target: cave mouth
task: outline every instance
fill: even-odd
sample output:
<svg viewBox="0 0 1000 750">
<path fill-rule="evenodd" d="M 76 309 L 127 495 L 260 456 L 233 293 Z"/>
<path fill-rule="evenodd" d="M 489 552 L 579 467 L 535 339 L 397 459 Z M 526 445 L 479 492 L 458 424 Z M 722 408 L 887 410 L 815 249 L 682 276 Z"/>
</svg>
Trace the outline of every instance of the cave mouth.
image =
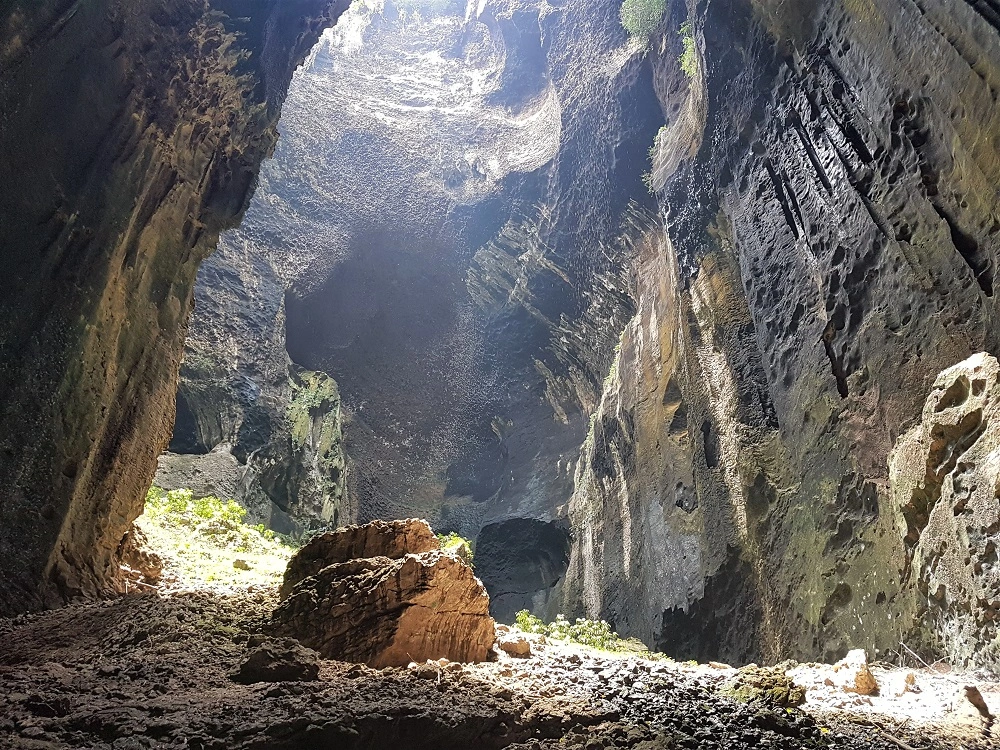
<svg viewBox="0 0 1000 750">
<path fill-rule="evenodd" d="M 623 329 L 637 310 L 631 287 L 636 246 L 660 224 L 658 202 L 649 188 L 650 151 L 664 122 L 655 64 L 625 27 L 615 3 L 551 11 L 546 3 L 525 2 L 510 7 L 450 0 L 355 2 L 321 39 L 293 79 L 279 121 L 280 138 L 239 227 L 222 235 L 218 250 L 200 266 L 180 382 L 174 436 L 154 482 L 168 490 L 181 482 L 235 494 L 253 521 L 299 537 L 330 525 L 413 517 L 479 541 L 483 579 L 504 612 L 540 608 L 569 565 L 568 521 L 546 522 L 564 512 L 575 490 L 572 472 Z M 502 532 L 523 559 L 515 566 L 499 548 Z"/>
<path fill-rule="evenodd" d="M 548 596 L 553 588 L 565 575 L 569 564 L 571 540 L 568 521 L 564 520 L 545 521 L 536 519 L 518 518 L 488 524 L 483 527 L 476 538 L 475 551 L 476 572 L 490 593 L 490 613 L 501 622 L 513 622 L 518 611 L 545 612 Z"/>
</svg>

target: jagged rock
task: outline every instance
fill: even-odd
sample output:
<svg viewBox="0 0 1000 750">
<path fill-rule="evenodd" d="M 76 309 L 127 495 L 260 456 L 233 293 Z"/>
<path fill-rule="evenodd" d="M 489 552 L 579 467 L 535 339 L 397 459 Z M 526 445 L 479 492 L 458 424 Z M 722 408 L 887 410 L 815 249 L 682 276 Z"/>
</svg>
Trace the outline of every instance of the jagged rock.
<svg viewBox="0 0 1000 750">
<path fill-rule="evenodd" d="M 898 511 L 905 558 L 901 577 L 915 589 L 924 612 L 923 623 L 938 638 L 952 663 L 996 664 L 1000 657 L 997 615 L 1000 610 L 1000 567 L 998 561 L 1000 510 L 997 494 L 1000 483 L 1000 365 L 995 357 L 980 352 L 939 373 L 926 400 L 921 422 L 898 440 L 889 462 L 892 497 Z"/>
<path fill-rule="evenodd" d="M 839 681 L 845 691 L 856 693 L 860 695 L 874 695 L 878 693 L 879 686 L 868 665 L 866 653 L 863 649 L 856 649 L 848 652 L 846 656 L 832 667 L 837 676 Z"/>
<path fill-rule="evenodd" d="M 388 523 L 378 522 L 317 536 L 290 561 L 282 589 L 283 600 L 273 615 L 274 632 L 295 638 L 329 658 L 362 662 L 374 667 L 401 666 L 430 659 L 477 662 L 486 660 L 495 639 L 495 623 L 489 615 L 489 597 L 469 566 L 456 557 L 438 549 L 438 541 L 425 522 L 412 520 Z"/>
<path fill-rule="evenodd" d="M 262 682 L 304 681 L 316 680 L 319 674 L 320 660 L 319 654 L 291 639 L 278 639 L 263 642 L 251 653 L 232 677 L 234 681 L 246 684 Z"/>
<path fill-rule="evenodd" d="M 125 579 L 135 584 L 153 585 L 159 582 L 162 575 L 163 561 L 161 557 L 150 548 L 148 539 L 143 531 L 133 524 L 124 538 L 119 549 L 120 564 Z"/>
<path fill-rule="evenodd" d="M 279 595 L 283 599 L 289 595 L 296 583 L 330 565 L 362 558 L 384 557 L 397 560 L 407 554 L 417 554 L 440 549 L 440 542 L 426 521 L 419 519 L 390 521 L 377 520 L 363 525 L 347 527 L 315 536 L 292 557 L 288 564 Z"/>
</svg>

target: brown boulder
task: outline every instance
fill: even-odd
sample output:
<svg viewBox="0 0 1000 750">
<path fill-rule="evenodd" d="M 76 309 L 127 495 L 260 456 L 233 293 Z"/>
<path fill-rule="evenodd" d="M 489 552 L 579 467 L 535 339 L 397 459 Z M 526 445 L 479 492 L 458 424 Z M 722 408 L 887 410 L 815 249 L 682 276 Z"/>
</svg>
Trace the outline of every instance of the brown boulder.
<svg viewBox="0 0 1000 750">
<path fill-rule="evenodd" d="M 311 681 L 318 679 L 320 664 L 319 655 L 314 651 L 303 647 L 292 639 L 282 639 L 259 643 L 254 651 L 250 653 L 237 672 L 231 678 L 236 682 L 247 684 L 262 682 Z"/>
<path fill-rule="evenodd" d="M 422 553 L 440 549 L 440 542 L 426 521 L 419 518 L 393 521 L 374 521 L 363 525 L 345 527 L 313 537 L 289 562 L 279 594 L 281 599 L 285 599 L 291 592 L 295 584 L 330 565 L 362 558 L 386 557 L 392 559 L 398 559 L 409 553 Z"/>
<path fill-rule="evenodd" d="M 341 530 L 315 538 L 290 561 L 282 591 L 283 600 L 273 615 L 274 630 L 281 635 L 292 637 L 328 658 L 365 663 L 374 667 L 399 666 L 443 657 L 452 661 L 485 661 L 495 639 L 495 624 L 489 613 L 489 597 L 469 566 L 456 557 L 437 549 L 437 539 L 423 520 L 391 523 L 380 522 Z M 386 552 L 396 557 L 385 554 L 344 560 L 349 551 Z M 388 537 L 394 528 L 400 535 L 394 540 Z M 329 552 L 331 560 L 323 560 L 322 553 Z M 419 553 L 408 554 L 413 544 Z M 435 548 L 427 552 L 426 548 L 432 541 Z"/>
<path fill-rule="evenodd" d="M 127 593 L 131 589 L 131 585 L 142 586 L 154 586 L 159 583 L 162 576 L 163 563 L 162 559 L 150 546 L 148 539 L 142 530 L 133 524 L 123 539 L 118 549 L 123 593 Z"/>
</svg>

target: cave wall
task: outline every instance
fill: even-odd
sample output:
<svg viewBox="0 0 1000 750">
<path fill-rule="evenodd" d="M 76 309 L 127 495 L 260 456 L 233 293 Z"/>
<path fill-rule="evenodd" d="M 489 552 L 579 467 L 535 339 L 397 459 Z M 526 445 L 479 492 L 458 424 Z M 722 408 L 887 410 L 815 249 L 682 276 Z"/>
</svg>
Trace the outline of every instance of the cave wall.
<svg viewBox="0 0 1000 750">
<path fill-rule="evenodd" d="M 117 566 L 114 555 L 131 521 L 141 512 L 142 499 L 172 428 L 176 379 L 198 263 L 214 248 L 219 232 L 236 224 L 251 194 L 259 164 L 274 147 L 278 112 L 293 68 L 345 4 L 319 0 L 232 2 L 228 0 L 119 0 L 15 2 L 4 3 L 0 21 L 0 237 L 6 268 L 0 283 L 0 386 L 4 394 L 0 428 L 0 614 L 114 589 Z"/>
<path fill-rule="evenodd" d="M 995 549 L 997 529 L 988 512 L 963 516 L 966 553 L 958 563 L 930 542 L 920 543 L 930 509 L 908 499 L 929 480 L 889 474 L 890 458 L 905 432 L 918 423 L 937 374 L 979 350 L 996 353 L 994 274 L 1000 233 L 997 204 L 1000 175 L 1000 18 L 993 3 L 881 0 L 778 3 L 714 0 L 677 11 L 664 23 L 673 31 L 688 16 L 694 24 L 699 67 L 689 80 L 679 69 L 674 41 L 662 48 L 658 91 L 669 119 L 656 153 L 663 231 L 652 234 L 637 267 L 639 312 L 623 335 L 619 361 L 582 452 L 569 514 L 576 535 L 561 606 L 588 612 L 675 654 L 727 659 L 836 658 L 856 646 L 887 657 L 904 642 L 924 653 L 966 663 L 996 661 L 988 648 L 997 592 L 981 571 Z M 977 585 L 929 586 L 943 563 L 964 566 Z M 937 448 L 974 464 L 968 431 L 952 430 Z M 997 503 L 988 462 L 978 476 L 988 485 L 984 507 Z M 945 466 L 941 482 L 963 482 Z"/>
</svg>

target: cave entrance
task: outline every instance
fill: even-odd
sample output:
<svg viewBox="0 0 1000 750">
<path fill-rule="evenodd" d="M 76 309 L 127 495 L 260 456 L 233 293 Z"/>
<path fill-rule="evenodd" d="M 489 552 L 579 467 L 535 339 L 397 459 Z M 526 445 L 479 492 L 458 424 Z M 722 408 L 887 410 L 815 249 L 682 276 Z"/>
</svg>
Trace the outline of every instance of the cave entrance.
<svg viewBox="0 0 1000 750">
<path fill-rule="evenodd" d="M 648 153 L 663 120 L 650 60 L 624 30 L 616 3 L 567 6 L 556 15 L 529 2 L 506 11 L 456 0 L 356 1 L 319 43 L 292 82 L 279 125 L 281 137 L 239 229 L 226 233 L 199 273 L 178 398 L 175 437 L 160 463 L 157 485 L 233 494 L 250 512 L 250 520 L 296 536 L 326 526 L 378 519 L 425 517 L 438 530 L 478 540 L 477 565 L 504 615 L 535 604 L 564 574 L 569 555 L 566 521 L 556 519 L 574 491 L 571 472 L 622 329 L 634 312 L 629 268 L 632 239 L 657 213 L 647 186 Z"/>
</svg>

